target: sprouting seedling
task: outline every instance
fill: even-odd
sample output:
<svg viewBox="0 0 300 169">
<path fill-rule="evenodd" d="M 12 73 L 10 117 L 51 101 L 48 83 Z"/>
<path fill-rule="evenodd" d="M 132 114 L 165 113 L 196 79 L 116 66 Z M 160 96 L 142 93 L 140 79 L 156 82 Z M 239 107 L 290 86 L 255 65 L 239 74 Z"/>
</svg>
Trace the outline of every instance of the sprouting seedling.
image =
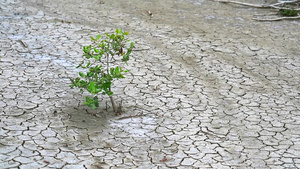
<svg viewBox="0 0 300 169">
<path fill-rule="evenodd" d="M 128 45 L 129 40 L 125 37 L 130 33 L 124 32 L 120 29 L 116 29 L 115 33 L 111 34 L 105 33 L 106 36 L 103 39 L 101 35 L 97 35 L 96 37 L 91 37 L 92 44 L 87 46 L 83 46 L 83 56 L 85 60 L 81 63 L 75 68 L 82 68 L 87 70 L 87 72 L 79 72 L 79 77 L 71 80 L 72 84 L 69 86 L 80 88 L 81 93 L 85 90 L 92 94 L 92 97 L 85 97 L 84 105 L 86 105 L 94 109 L 99 107 L 98 94 L 107 95 L 109 96 L 114 112 L 118 113 L 119 108 L 117 108 L 115 102 L 113 98 L 112 84 L 115 79 L 125 78 L 124 73 L 128 72 L 128 70 L 124 70 L 121 65 L 125 65 L 121 63 L 128 63 L 132 50 L 134 47 L 134 43 L 132 42 Z"/>
</svg>

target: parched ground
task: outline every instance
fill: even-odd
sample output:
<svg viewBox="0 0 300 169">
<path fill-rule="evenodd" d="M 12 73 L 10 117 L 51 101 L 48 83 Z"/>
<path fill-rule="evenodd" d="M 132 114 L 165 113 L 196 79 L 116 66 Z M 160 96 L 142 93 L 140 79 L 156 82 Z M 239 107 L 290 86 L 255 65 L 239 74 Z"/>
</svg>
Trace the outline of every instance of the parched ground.
<svg viewBox="0 0 300 169">
<path fill-rule="evenodd" d="M 0 168 L 62 168 L 66 169 L 129 168 L 143 168 L 147 169 L 170 168 L 186 169 L 193 168 L 237 168 L 273 168 L 300 168 L 300 46 L 299 21 L 258 22 L 251 19 L 254 15 L 270 13 L 267 9 L 258 9 L 203 0 L 107 0 L 103 1 L 97 0 L 1 0 L 0 5 L 0 117 Z M 136 45 L 136 50 L 128 66 L 131 71 L 126 78 L 116 82 L 117 101 L 123 100 L 124 113 L 120 116 L 116 116 L 105 108 L 109 98 L 103 97 L 102 107 L 97 110 L 92 110 L 82 105 L 85 94 L 79 94 L 78 90 L 69 88 L 69 77 L 76 77 L 78 72 L 75 68 L 82 60 L 81 46 L 89 43 L 89 36 L 109 32 L 113 32 L 117 27 L 130 32 L 130 36 Z M 151 11 L 154 15 L 150 17 L 147 11 Z"/>
</svg>

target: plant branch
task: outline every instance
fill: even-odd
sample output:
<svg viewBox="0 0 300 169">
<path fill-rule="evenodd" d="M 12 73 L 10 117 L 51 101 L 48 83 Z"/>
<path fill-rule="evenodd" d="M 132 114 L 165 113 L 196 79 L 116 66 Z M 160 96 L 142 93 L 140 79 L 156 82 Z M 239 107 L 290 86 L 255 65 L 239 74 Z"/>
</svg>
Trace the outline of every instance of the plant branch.
<svg viewBox="0 0 300 169">
<path fill-rule="evenodd" d="M 109 96 L 109 97 L 111 101 L 112 107 L 114 112 L 117 113 L 116 110 L 117 112 L 117 110 L 114 100 L 112 96 Z"/>
<path fill-rule="evenodd" d="M 109 54 L 106 54 L 106 66 L 107 76 L 109 73 Z"/>
</svg>

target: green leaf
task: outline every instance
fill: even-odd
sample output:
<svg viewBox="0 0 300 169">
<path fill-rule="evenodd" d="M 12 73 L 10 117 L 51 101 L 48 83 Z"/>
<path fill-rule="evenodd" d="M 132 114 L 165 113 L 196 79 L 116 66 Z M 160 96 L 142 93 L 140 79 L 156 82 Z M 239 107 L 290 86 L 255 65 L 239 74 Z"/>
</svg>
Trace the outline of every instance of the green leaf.
<svg viewBox="0 0 300 169">
<path fill-rule="evenodd" d="M 84 62 L 83 60 L 76 68 L 77 68 L 81 67 Z"/>
<path fill-rule="evenodd" d="M 86 102 L 83 103 L 83 104 L 88 106 L 92 108 L 93 109 L 97 109 L 95 108 L 99 107 L 98 97 L 96 95 L 93 99 L 87 96 L 86 98 L 85 96 Z"/>
<path fill-rule="evenodd" d="M 111 86 L 111 82 L 106 82 L 108 83 L 104 83 L 103 86 L 103 90 L 109 89 Z"/>
<path fill-rule="evenodd" d="M 118 65 L 115 69 L 115 73 L 118 74 L 120 73 L 120 67 Z"/>
<path fill-rule="evenodd" d="M 100 83 L 101 81 L 102 83 L 106 81 L 106 79 L 107 78 L 103 77 L 100 79 Z"/>
<path fill-rule="evenodd" d="M 96 89 L 95 86 L 95 82 L 91 81 L 93 82 L 90 82 L 89 89 L 93 91 L 97 90 Z"/>
<path fill-rule="evenodd" d="M 99 103 L 98 98 L 96 95 L 94 98 L 94 103 L 95 107 L 99 107 Z"/>
<path fill-rule="evenodd" d="M 101 37 L 101 35 L 97 35 L 97 39 L 98 41 Z"/>
<path fill-rule="evenodd" d="M 87 53 L 83 54 L 83 56 L 85 56 L 88 60 L 91 56 L 91 55 Z"/>
<path fill-rule="evenodd" d="M 88 103 L 93 101 L 90 97 L 86 96 L 85 98 L 87 103 L 88 101 Z"/>
<path fill-rule="evenodd" d="M 127 54 L 123 56 L 122 60 L 123 62 L 127 62 L 129 59 L 129 57 L 128 52 Z"/>
<path fill-rule="evenodd" d="M 89 67 L 91 63 L 89 61 L 88 64 L 84 67 L 87 68 Z"/>
<path fill-rule="evenodd" d="M 92 109 L 96 109 L 98 107 L 94 104 L 96 103 L 92 103 L 88 106 L 92 108 Z"/>
<path fill-rule="evenodd" d="M 110 37 L 110 39 L 114 39 L 115 38 L 115 34 L 111 34 Z"/>
<path fill-rule="evenodd" d="M 123 33 L 122 32 L 122 30 L 120 29 L 116 29 L 116 33 L 119 34 Z"/>
<path fill-rule="evenodd" d="M 96 41 L 98 40 L 94 38 L 95 37 L 90 36 L 91 40 Z"/>
<path fill-rule="evenodd" d="M 125 32 L 124 35 L 129 35 L 129 32 Z"/>
<path fill-rule="evenodd" d="M 135 47 L 133 42 L 131 42 L 130 47 L 131 49 Z"/>
<path fill-rule="evenodd" d="M 95 48 L 94 47 L 94 51 L 97 53 L 99 53 L 99 50 Z"/>
<path fill-rule="evenodd" d="M 79 72 L 79 76 L 81 77 L 85 77 L 87 75 L 83 74 L 85 73 Z"/>
<path fill-rule="evenodd" d="M 91 45 L 87 46 L 83 46 L 83 50 L 87 55 L 89 53 L 91 49 Z"/>
</svg>

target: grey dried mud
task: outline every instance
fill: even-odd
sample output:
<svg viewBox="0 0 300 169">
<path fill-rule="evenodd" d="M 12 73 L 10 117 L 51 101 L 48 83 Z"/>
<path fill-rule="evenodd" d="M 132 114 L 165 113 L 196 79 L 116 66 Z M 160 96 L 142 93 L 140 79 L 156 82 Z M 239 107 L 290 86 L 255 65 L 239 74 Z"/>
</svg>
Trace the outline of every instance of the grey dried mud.
<svg viewBox="0 0 300 169">
<path fill-rule="evenodd" d="M 92 0 L 79 1 L 69 0 L 33 0 L 21 1 L 6 0 L 1 2 L 0 31 L 0 117 L 0 168 L 147 168 L 296 168 L 300 168 L 300 131 L 300 87 L 299 83 L 300 63 L 299 21 L 257 22 L 250 19 L 256 14 L 266 13 L 266 10 L 230 5 L 204 0 L 163 0 L 100 1 Z M 78 91 L 69 88 L 69 77 L 76 77 L 78 72 L 75 68 L 82 60 L 82 45 L 89 44 L 89 36 L 111 31 L 120 28 L 130 32 L 130 36 L 137 45 L 129 66 L 131 70 L 126 79 L 117 81 L 115 91 L 118 95 L 117 101 L 123 98 L 124 115 L 117 117 L 110 110 L 106 111 L 107 96 L 102 99 L 102 107 L 97 110 L 92 110 L 82 105 L 83 97 Z"/>
</svg>

